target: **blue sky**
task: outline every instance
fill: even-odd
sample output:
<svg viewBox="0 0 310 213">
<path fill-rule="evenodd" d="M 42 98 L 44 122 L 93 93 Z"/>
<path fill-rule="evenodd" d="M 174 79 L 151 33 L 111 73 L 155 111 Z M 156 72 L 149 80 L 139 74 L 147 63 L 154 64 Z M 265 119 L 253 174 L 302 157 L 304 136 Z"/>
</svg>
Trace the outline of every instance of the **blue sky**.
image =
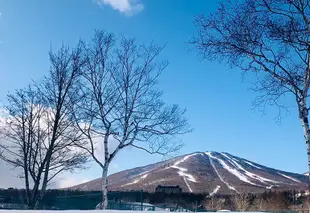
<svg viewBox="0 0 310 213">
<path fill-rule="evenodd" d="M 51 48 L 56 49 L 63 43 L 70 45 L 76 44 L 79 38 L 88 39 L 93 35 L 95 29 L 102 29 L 113 33 L 118 36 L 122 35 L 133 37 L 142 42 L 154 41 L 158 45 L 168 44 L 160 57 L 169 60 L 169 65 L 161 77 L 160 88 L 164 90 L 164 99 L 170 103 L 177 103 L 187 108 L 189 121 L 194 129 L 192 133 L 181 137 L 186 146 L 177 154 L 183 154 L 198 151 L 225 151 L 237 156 L 243 157 L 264 165 L 293 172 L 301 173 L 307 170 L 306 146 L 303 140 L 302 129 L 297 116 L 297 111 L 294 107 L 288 116 L 284 118 L 280 124 L 275 122 L 276 108 L 267 108 L 267 115 L 263 116 L 259 111 L 253 111 L 251 104 L 256 94 L 249 91 L 251 75 L 242 80 L 239 69 L 230 70 L 226 64 L 215 61 L 203 61 L 185 44 L 195 33 L 193 22 L 195 15 L 214 11 L 217 5 L 215 0 L 197 0 L 193 1 L 183 0 L 142 0 L 138 1 L 118 0 L 55 0 L 51 1 L 29 0 L 0 0 L 0 71 L 1 75 L 0 92 L 0 102 L 4 103 L 7 92 L 24 86 L 32 80 L 39 79 L 48 72 L 49 64 L 47 52 Z M 151 156 L 143 152 L 132 149 L 121 151 L 119 156 L 115 159 L 110 169 L 111 173 L 124 169 L 140 166 L 162 160 L 162 156 Z M 67 175 L 62 178 L 66 185 L 99 177 L 102 171 L 94 164 L 89 170 L 80 172 L 74 175 Z"/>
</svg>

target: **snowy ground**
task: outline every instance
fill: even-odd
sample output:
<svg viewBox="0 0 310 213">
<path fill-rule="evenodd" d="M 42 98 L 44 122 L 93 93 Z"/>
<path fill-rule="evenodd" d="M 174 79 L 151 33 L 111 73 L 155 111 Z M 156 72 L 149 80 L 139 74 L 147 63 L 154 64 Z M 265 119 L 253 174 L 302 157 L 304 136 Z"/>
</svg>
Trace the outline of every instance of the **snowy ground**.
<svg viewBox="0 0 310 213">
<path fill-rule="evenodd" d="M 103 212 L 107 213 L 119 213 L 123 212 L 134 213 L 141 213 L 141 211 L 130 211 L 112 210 L 62 210 L 64 211 L 60 210 L 0 210 L 0 213 L 42 213 L 60 213 L 58 212 L 67 213 L 97 213 L 105 211 Z M 165 213 L 167 213 L 166 211 Z"/>
<path fill-rule="evenodd" d="M 130 211 L 112 210 L 73 210 L 59 211 L 41 210 L 5 210 L 0 210 L 0 213 L 36 213 L 41 213 L 39 212 L 46 213 L 57 213 L 61 212 L 66 213 L 97 213 L 105 211 L 103 212 L 105 213 L 125 213 L 123 212 L 130 213 L 141 213 L 141 211 Z M 249 213 L 264 213 L 262 212 L 246 212 Z M 156 211 L 159 213 L 161 213 L 160 211 Z M 168 212 L 161 212 L 163 213 L 167 213 Z M 235 212 L 230 212 L 233 213 Z M 238 213 L 240 213 L 239 211 Z"/>
</svg>

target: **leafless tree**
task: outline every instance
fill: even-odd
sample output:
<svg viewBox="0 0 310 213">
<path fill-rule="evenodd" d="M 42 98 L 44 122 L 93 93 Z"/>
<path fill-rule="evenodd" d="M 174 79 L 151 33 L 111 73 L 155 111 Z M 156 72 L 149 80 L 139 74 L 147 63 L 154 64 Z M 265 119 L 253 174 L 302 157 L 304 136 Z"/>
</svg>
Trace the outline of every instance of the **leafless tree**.
<svg viewBox="0 0 310 213">
<path fill-rule="evenodd" d="M 238 67 L 245 72 L 252 71 L 257 77 L 257 81 L 253 89 L 259 92 L 260 96 L 256 100 L 254 104 L 265 107 L 270 104 L 278 106 L 281 109 L 287 109 L 287 106 L 283 100 L 284 97 L 295 101 L 298 111 L 299 118 L 301 122 L 304 132 L 305 141 L 307 145 L 309 171 L 310 169 L 310 133 L 308 117 L 309 109 L 308 95 L 310 83 L 310 36 L 309 32 L 310 22 L 310 0 L 238 0 L 236 1 L 222 1 L 217 11 L 214 14 L 198 16 L 195 21 L 198 30 L 196 36 L 192 39 L 191 44 L 195 46 L 200 54 L 205 58 L 210 59 L 226 60 L 231 66 Z"/>
<path fill-rule="evenodd" d="M 70 117 L 71 113 L 71 105 L 79 99 L 77 81 L 82 64 L 79 58 L 80 50 L 69 50 L 69 48 L 62 47 L 57 53 L 50 53 L 51 69 L 49 75 L 44 78 L 44 80 L 37 83 L 8 96 L 8 104 L 6 107 L 8 114 L 6 120 L 3 124 L 1 134 L 3 138 L 0 146 L 3 151 L 1 158 L 14 167 L 18 167 L 24 169 L 21 176 L 25 179 L 26 197 L 27 203 L 29 208 L 37 208 L 44 195 L 49 182 L 56 176 L 65 171 L 73 171 L 76 169 L 82 169 L 87 160 L 86 153 L 76 148 L 75 144 L 79 144 L 83 143 L 83 136 L 75 127 L 75 121 Z M 30 190 L 30 185 L 34 186 Z"/>
<path fill-rule="evenodd" d="M 290 204 L 285 196 L 285 192 L 275 192 L 271 194 L 273 195 L 268 196 L 258 195 L 255 199 L 252 206 L 252 210 L 259 211 L 277 211 L 282 210 L 289 209 L 290 205 Z"/>
<path fill-rule="evenodd" d="M 209 196 L 205 198 L 204 202 L 204 206 L 205 210 L 221 210 L 223 208 L 225 200 L 226 199 L 215 196 Z"/>
<path fill-rule="evenodd" d="M 157 47 L 152 44 L 148 45 L 140 45 L 133 39 L 122 38 L 118 43 L 113 35 L 97 30 L 92 41 L 89 45 L 85 45 L 85 55 L 86 65 L 83 70 L 84 80 L 82 89 L 85 97 L 76 107 L 80 109 L 73 110 L 80 113 L 74 115 L 76 119 L 78 128 L 89 140 L 89 146 L 80 146 L 85 149 L 102 168 L 102 187 L 103 197 L 101 208 L 107 208 L 107 179 L 108 169 L 111 162 L 121 149 L 128 147 L 132 147 L 143 150 L 151 154 L 165 154 L 173 152 L 180 148 L 181 144 L 172 140 L 176 135 L 185 133 L 190 130 L 187 120 L 184 115 L 186 110 L 181 109 L 176 105 L 170 106 L 164 103 L 161 98 L 162 92 L 156 88 L 159 76 L 166 67 L 168 63 L 165 61 L 162 62 L 157 59 L 163 47 Z M 96 147 L 95 142 L 99 140 L 103 142 L 104 154 L 104 161 L 101 161 L 95 153 Z M 109 148 L 112 142 L 115 148 Z"/>
<path fill-rule="evenodd" d="M 29 156 L 35 154 L 35 151 L 31 150 L 35 147 L 30 144 L 39 141 L 36 138 L 37 128 L 39 120 L 39 115 L 42 109 L 38 104 L 39 100 L 37 95 L 31 86 L 26 89 L 22 90 L 17 90 L 13 96 L 12 94 L 8 95 L 8 100 L 9 104 L 6 108 L 10 116 L 2 118 L 1 127 L 1 142 L 0 146 L 2 150 L 0 157 L 8 163 L 17 168 L 23 168 L 23 177 L 25 181 L 26 197 L 26 201 L 29 206 L 31 202 L 32 196 L 30 195 L 29 170 L 34 170 L 33 167 L 35 164 L 31 165 L 30 159 L 32 160 Z"/>
<path fill-rule="evenodd" d="M 62 46 L 56 53 L 50 52 L 50 57 L 51 67 L 49 75 L 45 78 L 39 86 L 41 93 L 44 98 L 44 105 L 51 109 L 51 120 L 49 123 L 50 127 L 49 148 L 46 154 L 46 167 L 43 179 L 42 190 L 43 193 L 46 189 L 48 180 L 51 175 L 49 172 L 52 165 L 52 161 L 64 155 L 67 148 L 76 144 L 81 144 L 83 138 L 81 133 L 74 128 L 75 121 L 72 117 L 72 106 L 81 99 L 79 88 L 79 81 L 81 74 L 81 70 L 85 62 L 81 56 L 82 54 L 82 45 L 80 41 L 78 45 L 75 49 L 71 49 L 68 47 Z M 76 157 L 80 156 L 80 163 L 75 164 L 78 168 L 85 163 L 86 159 L 84 154 L 79 151 L 76 152 Z M 56 152 L 59 150 L 64 153 Z"/>
<path fill-rule="evenodd" d="M 244 192 L 239 192 L 238 194 L 234 195 L 233 200 L 234 205 L 236 210 L 239 211 L 248 211 L 250 207 L 251 202 L 250 199 L 249 194 Z"/>
<path fill-rule="evenodd" d="M 254 201 L 252 206 L 251 207 L 251 211 L 266 211 L 267 209 L 267 201 L 260 197 L 261 198 L 256 198 Z"/>
<path fill-rule="evenodd" d="M 273 206 L 278 206 L 278 203 L 277 205 L 276 200 L 274 201 L 271 199 L 267 197 L 268 198 L 261 197 L 263 196 L 257 196 L 254 201 L 252 206 L 251 207 L 251 211 L 264 211 L 279 210 L 281 210 L 276 207 L 277 208 L 273 208 Z"/>
</svg>

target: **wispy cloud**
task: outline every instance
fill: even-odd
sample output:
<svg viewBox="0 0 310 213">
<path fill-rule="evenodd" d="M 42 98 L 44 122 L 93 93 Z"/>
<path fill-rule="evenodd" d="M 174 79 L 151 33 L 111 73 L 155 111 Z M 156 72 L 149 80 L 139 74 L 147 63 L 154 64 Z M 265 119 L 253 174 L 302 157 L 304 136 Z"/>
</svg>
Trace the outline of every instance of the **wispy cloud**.
<svg viewBox="0 0 310 213">
<path fill-rule="evenodd" d="M 80 184 L 90 181 L 89 179 L 80 179 L 72 177 L 65 177 L 57 181 L 56 186 L 56 188 L 66 188 L 74 186 Z"/>
<path fill-rule="evenodd" d="M 100 5 L 107 5 L 111 7 L 116 10 L 117 10 L 121 13 L 128 15 L 132 15 L 143 10 L 143 4 L 138 1 L 140 0 L 96 0 L 96 2 Z"/>
<path fill-rule="evenodd" d="M 10 187 L 23 188 L 24 186 L 23 179 L 19 178 L 23 173 L 22 169 L 17 169 L 11 170 L 13 169 L 12 165 L 9 165 L 0 159 L 0 171 L 6 171 L 4 172 L 0 172 L 0 188 L 6 188 Z M 49 183 L 49 188 L 64 188 L 86 182 L 90 180 L 87 178 L 79 178 L 74 176 L 70 173 L 66 172 L 66 173 L 60 175 L 60 177 L 57 177 Z M 93 138 L 95 150 L 95 155 L 101 163 L 104 163 L 104 147 L 102 142 L 102 138 L 98 136 L 94 136 Z M 10 116 L 7 110 L 4 109 L 0 101 L 0 131 L 2 131 L 6 124 Z M 119 144 L 117 140 L 112 137 L 109 139 L 108 148 L 111 153 L 116 149 L 118 144 Z M 1 135 L 0 136 L 0 145 L 4 144 L 8 145 L 8 140 Z M 114 163 L 110 166 L 112 166 L 112 171 L 119 171 L 119 165 Z M 41 126 L 46 124 L 42 123 Z M 71 149 L 74 150 L 76 149 Z"/>
</svg>

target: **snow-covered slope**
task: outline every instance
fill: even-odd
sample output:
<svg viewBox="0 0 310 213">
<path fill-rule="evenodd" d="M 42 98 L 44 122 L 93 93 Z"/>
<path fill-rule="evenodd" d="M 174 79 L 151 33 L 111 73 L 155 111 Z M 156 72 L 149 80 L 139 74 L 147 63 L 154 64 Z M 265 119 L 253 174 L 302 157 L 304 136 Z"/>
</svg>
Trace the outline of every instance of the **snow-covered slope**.
<svg viewBox="0 0 310 213">
<path fill-rule="evenodd" d="M 308 180 L 307 176 L 282 171 L 266 167 L 242 158 L 234 156 L 228 153 L 210 152 L 197 152 L 154 164 L 142 167 L 132 169 L 117 173 L 109 176 L 109 190 L 125 191 L 138 190 L 142 189 L 146 191 L 154 191 L 158 185 L 179 185 L 184 192 L 218 194 L 237 193 L 241 191 L 262 192 L 271 189 L 306 189 Z M 92 181 L 72 187 L 72 189 L 83 190 L 100 190 L 101 186 L 101 180 L 97 179 Z"/>
</svg>

